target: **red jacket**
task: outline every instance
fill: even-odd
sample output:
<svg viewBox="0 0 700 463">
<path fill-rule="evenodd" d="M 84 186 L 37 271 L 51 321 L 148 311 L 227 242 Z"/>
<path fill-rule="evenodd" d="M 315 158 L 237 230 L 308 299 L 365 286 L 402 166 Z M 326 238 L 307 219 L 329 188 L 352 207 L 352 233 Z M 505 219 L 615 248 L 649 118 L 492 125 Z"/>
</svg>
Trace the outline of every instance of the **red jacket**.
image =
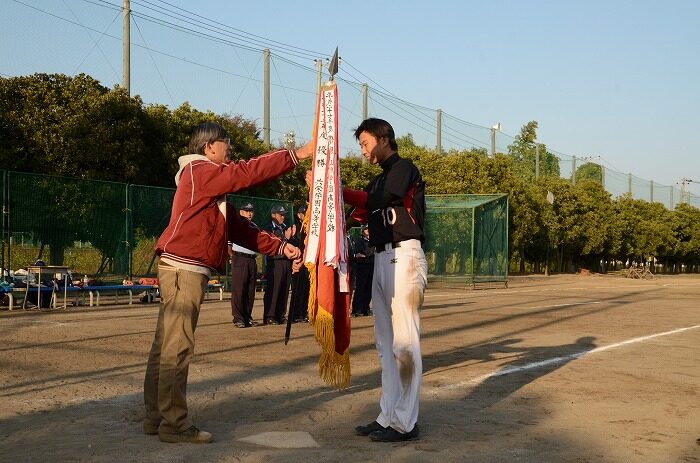
<svg viewBox="0 0 700 463">
<path fill-rule="evenodd" d="M 160 237 L 156 245 L 156 253 L 162 257 L 184 264 L 207 267 L 223 273 L 228 255 L 226 248 L 228 241 L 237 242 L 250 249 L 269 254 L 281 253 L 283 243 L 276 238 L 257 238 L 263 233 L 255 226 L 247 227 L 240 223 L 238 214 L 226 206 L 225 195 L 275 178 L 291 170 L 299 163 L 293 151 L 279 150 L 244 161 L 218 164 L 201 155 L 186 155 L 179 159 L 180 169 L 175 179 L 177 185 L 169 224 Z M 229 227 L 227 227 L 227 211 L 229 216 Z"/>
</svg>

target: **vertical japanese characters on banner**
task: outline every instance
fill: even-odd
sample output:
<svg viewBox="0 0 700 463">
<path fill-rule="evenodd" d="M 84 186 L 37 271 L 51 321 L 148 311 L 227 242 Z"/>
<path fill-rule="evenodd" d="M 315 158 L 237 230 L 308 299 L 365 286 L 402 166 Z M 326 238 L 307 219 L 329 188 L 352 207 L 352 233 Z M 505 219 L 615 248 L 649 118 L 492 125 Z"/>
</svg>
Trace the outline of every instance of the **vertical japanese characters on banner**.
<svg viewBox="0 0 700 463">
<path fill-rule="evenodd" d="M 338 108 L 337 87 L 333 81 L 323 84 L 319 95 L 314 130 L 315 151 L 313 156 L 308 215 L 307 234 L 304 261 L 310 275 L 309 318 L 314 327 L 314 335 L 321 347 L 319 366 L 320 375 L 327 384 L 341 388 L 347 387 L 351 378 L 349 356 L 350 330 L 347 255 L 345 236 L 345 222 L 338 155 Z"/>
<path fill-rule="evenodd" d="M 316 147 L 314 159 L 309 228 L 309 238 L 305 254 L 305 263 L 316 263 L 319 258 L 322 262 L 336 268 L 341 278 L 340 287 L 342 292 L 348 292 L 347 277 L 347 251 L 344 237 L 345 229 L 345 221 L 343 209 L 342 187 L 339 175 L 338 150 L 337 87 L 333 82 L 324 86 L 319 98 L 316 125 Z M 325 253 L 319 256 L 319 248 L 321 241 L 321 234 L 324 234 Z"/>
</svg>

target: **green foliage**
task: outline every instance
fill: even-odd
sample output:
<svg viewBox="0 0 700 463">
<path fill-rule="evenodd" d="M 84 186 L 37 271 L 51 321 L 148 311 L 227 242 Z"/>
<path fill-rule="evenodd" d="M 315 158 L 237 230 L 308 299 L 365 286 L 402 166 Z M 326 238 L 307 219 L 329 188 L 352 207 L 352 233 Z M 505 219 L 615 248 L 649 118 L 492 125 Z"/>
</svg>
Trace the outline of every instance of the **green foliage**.
<svg viewBox="0 0 700 463">
<path fill-rule="evenodd" d="M 597 183 L 602 185 L 603 181 L 603 168 L 598 164 L 588 162 L 579 166 L 576 170 L 576 181 L 579 182 L 585 180 L 591 180 Z"/>
<path fill-rule="evenodd" d="M 513 143 L 508 146 L 508 154 L 513 158 L 513 172 L 519 178 L 525 181 L 533 181 L 536 176 L 536 161 L 539 149 L 539 172 L 540 176 L 553 176 L 558 177 L 560 174 L 559 159 L 553 154 L 547 151 L 546 144 L 536 143 L 536 131 L 539 124 L 535 121 L 530 121 L 521 128 L 521 132 L 515 138 Z"/>
<path fill-rule="evenodd" d="M 145 189 L 139 193 L 137 184 L 173 188 L 178 156 L 185 155 L 192 128 L 203 121 L 215 121 L 227 128 L 233 145 L 233 160 L 244 160 L 274 148 L 263 144 L 256 123 L 239 116 L 200 111 L 186 103 L 172 110 L 162 105 L 144 105 L 139 97 L 130 97 L 120 88 L 109 89 L 87 75 L 37 74 L 23 77 L 0 78 L 0 167 L 8 170 L 129 183 L 134 204 L 124 205 L 124 185 L 105 184 L 91 189 L 67 178 L 26 180 L 34 183 L 26 187 L 39 202 L 24 205 L 28 199 L 10 195 L 14 231 L 31 231 L 21 227 L 24 219 L 31 221 L 33 231 L 54 260 L 76 241 L 90 241 L 99 255 L 111 257 L 115 266 L 123 265 L 124 247 L 127 243 L 140 256 L 138 265 L 147 269 L 154 238 L 166 226 L 173 190 Z M 550 250 L 573 266 L 591 266 L 601 259 L 640 260 L 653 256 L 673 264 L 700 265 L 700 210 L 682 203 L 671 212 L 658 203 L 652 204 L 623 197 L 613 200 L 603 187 L 603 171 L 600 165 L 585 162 L 576 169 L 575 184 L 560 178 L 559 159 L 539 143 L 540 177 L 534 178 L 538 123 L 532 120 L 523 126 L 506 153 L 489 157 L 484 149 L 452 150 L 438 154 L 434 148 L 416 145 L 410 133 L 397 139 L 400 154 L 412 160 L 422 172 L 428 195 L 508 193 L 509 197 L 509 252 L 520 260 L 522 270 L 525 263 L 541 263 Z M 304 177 L 310 161 L 274 182 L 238 193 L 289 201 L 296 206 L 308 200 Z M 461 225 L 449 217 L 440 222 L 445 231 L 434 231 L 439 252 L 451 253 L 450 269 L 462 271 L 466 262 L 458 250 L 462 246 Z M 344 186 L 362 188 L 381 171 L 358 156 L 348 156 L 339 161 Z M 96 219 L 107 207 L 129 216 L 130 227 Z M 547 191 L 554 193 L 554 205 L 546 201 Z M 17 211 L 27 211 L 34 216 L 23 219 Z M 138 230 L 137 236 L 126 236 L 125 229 Z M 10 184 L 10 192 L 20 188 Z"/>
<path fill-rule="evenodd" d="M 144 106 L 139 97 L 130 97 L 120 88 L 108 89 L 92 78 L 83 74 L 73 77 L 57 74 L 36 74 L 31 76 L 0 79 L 0 161 L 2 166 L 9 170 L 173 187 L 173 177 L 178 168 L 177 158 L 187 153 L 187 145 L 193 126 L 205 121 L 218 121 L 228 132 L 231 139 L 234 159 L 246 159 L 265 151 L 254 123 L 239 116 L 222 115 L 196 110 L 186 103 L 172 111 L 161 105 Z"/>
</svg>

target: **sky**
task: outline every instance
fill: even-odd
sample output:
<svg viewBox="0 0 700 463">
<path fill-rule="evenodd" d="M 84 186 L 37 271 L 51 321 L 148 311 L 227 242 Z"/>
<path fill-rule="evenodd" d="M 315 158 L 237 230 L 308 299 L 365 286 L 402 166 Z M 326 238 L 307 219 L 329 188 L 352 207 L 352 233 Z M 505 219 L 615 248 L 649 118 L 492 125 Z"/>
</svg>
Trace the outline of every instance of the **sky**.
<svg viewBox="0 0 700 463">
<path fill-rule="evenodd" d="M 357 149 L 351 133 L 361 120 L 362 107 L 360 83 L 369 84 L 369 114 L 390 120 L 400 136 L 410 132 L 419 144 L 436 145 L 436 109 L 443 110 L 442 148 L 490 148 L 490 126 L 501 123 L 497 146 L 502 152 L 528 121 L 538 121 L 538 140 L 565 159 L 591 160 L 619 173 L 617 181 L 625 190 L 627 173 L 634 174 L 634 188 L 646 191 L 648 180 L 679 188 L 682 177 L 700 182 L 698 151 L 700 144 L 700 59 L 700 1 L 600 0 L 460 1 L 288 1 L 246 2 L 219 0 L 132 0 L 131 94 L 140 95 L 145 103 L 177 107 L 185 101 L 202 110 L 243 115 L 262 124 L 262 48 L 272 48 L 272 139 L 281 139 L 292 129 L 301 140 L 311 135 L 316 84 L 313 57 L 328 57 L 338 45 L 342 62 L 338 73 L 341 127 L 346 135 L 340 146 L 347 152 Z M 38 73 L 90 74 L 108 88 L 122 82 L 121 0 L 0 0 L 0 76 L 8 77 Z M 700 183 L 690 183 L 685 190 L 700 194 Z"/>
</svg>

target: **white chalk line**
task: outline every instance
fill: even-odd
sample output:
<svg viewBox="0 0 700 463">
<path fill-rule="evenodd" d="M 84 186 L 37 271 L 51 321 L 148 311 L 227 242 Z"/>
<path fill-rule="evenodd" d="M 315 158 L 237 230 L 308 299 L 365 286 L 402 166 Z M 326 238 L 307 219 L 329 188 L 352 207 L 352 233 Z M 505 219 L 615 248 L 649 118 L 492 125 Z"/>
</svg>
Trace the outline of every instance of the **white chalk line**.
<svg viewBox="0 0 700 463">
<path fill-rule="evenodd" d="M 664 332 L 635 338 L 588 350 L 561 357 L 556 357 L 520 366 L 508 367 L 498 371 L 491 372 L 463 382 L 436 387 L 428 392 L 432 395 L 437 395 L 442 392 L 461 388 L 473 384 L 479 383 L 492 377 L 497 377 L 534 369 L 554 364 L 566 362 L 579 358 L 586 355 L 602 352 L 611 349 L 660 337 L 667 336 L 699 328 L 700 325 L 694 325 Z"/>
<path fill-rule="evenodd" d="M 461 292 L 457 294 L 450 294 L 451 290 L 440 288 L 433 289 L 429 287 L 425 295 L 425 298 L 463 297 L 465 293 L 474 298 L 496 295 L 512 295 L 524 293 L 543 292 L 555 292 L 578 291 L 584 290 L 588 291 L 593 290 L 616 290 L 624 292 L 628 292 L 632 289 L 638 290 L 639 289 L 651 290 L 655 288 L 670 288 L 693 287 L 699 286 L 700 282 L 694 283 L 684 282 L 682 283 L 660 283 L 655 285 L 637 286 L 611 285 L 604 285 L 592 287 L 575 286 L 550 288 L 545 287 L 528 289 L 515 287 L 503 290 L 490 290 L 487 292 L 479 292 L 466 288 Z M 623 280 L 626 281 L 639 281 L 637 280 Z"/>
</svg>

